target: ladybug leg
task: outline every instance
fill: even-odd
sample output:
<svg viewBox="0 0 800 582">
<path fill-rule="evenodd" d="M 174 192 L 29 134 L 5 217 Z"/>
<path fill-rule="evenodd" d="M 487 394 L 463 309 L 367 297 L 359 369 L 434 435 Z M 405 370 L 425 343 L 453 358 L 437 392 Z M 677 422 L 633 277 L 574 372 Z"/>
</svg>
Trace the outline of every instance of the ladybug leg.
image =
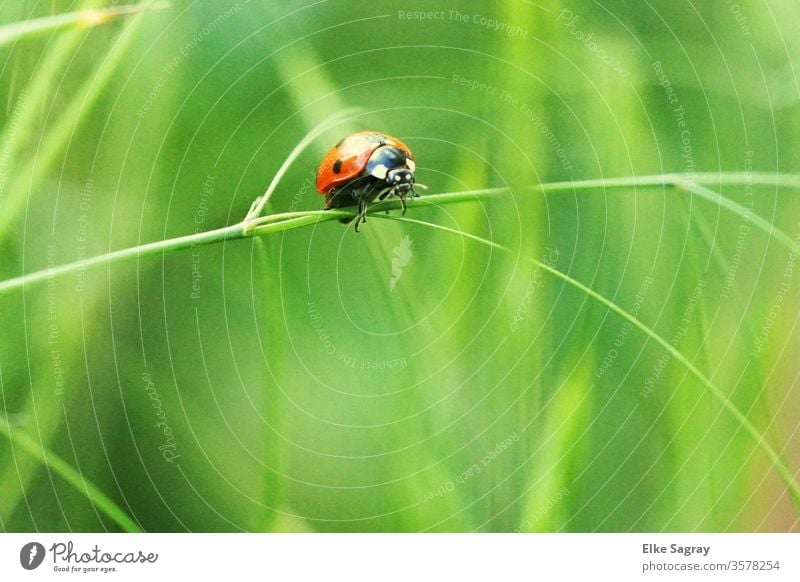
<svg viewBox="0 0 800 582">
<path fill-rule="evenodd" d="M 401 216 L 405 216 L 407 208 L 407 206 L 405 200 L 406 197 L 405 194 L 400 194 L 402 195 L 399 195 L 400 202 L 401 204 L 402 212 Z"/>
<path fill-rule="evenodd" d="M 355 220 L 355 232 L 359 232 L 359 227 L 362 222 L 366 222 L 366 217 L 367 205 L 365 199 L 359 199 L 358 209 L 358 213 Z"/>
</svg>

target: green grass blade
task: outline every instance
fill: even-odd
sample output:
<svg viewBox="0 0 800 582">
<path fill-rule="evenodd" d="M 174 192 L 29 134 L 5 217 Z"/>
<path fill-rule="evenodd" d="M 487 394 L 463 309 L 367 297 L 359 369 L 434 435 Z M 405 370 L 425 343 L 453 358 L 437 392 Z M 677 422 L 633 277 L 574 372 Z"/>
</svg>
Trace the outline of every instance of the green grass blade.
<svg viewBox="0 0 800 582">
<path fill-rule="evenodd" d="M 117 504 L 73 468 L 65 461 L 39 444 L 30 436 L 17 430 L 12 430 L 4 418 L 0 418 L 0 430 L 13 444 L 18 446 L 62 478 L 90 501 L 95 507 L 116 523 L 126 532 L 137 533 L 142 531 L 139 525 L 132 520 Z"/>
<path fill-rule="evenodd" d="M 145 244 L 49 269 L 28 274 L 0 282 L 0 295 L 29 284 L 94 266 L 197 245 L 209 244 L 224 239 L 228 240 L 289 230 L 322 222 L 355 215 L 355 211 L 339 210 L 319 210 L 281 213 L 248 219 L 240 225 L 235 225 L 217 230 Z M 538 190 L 549 192 L 578 188 L 618 187 L 643 186 L 660 186 L 693 187 L 701 198 L 718 205 L 743 218 L 748 218 L 753 224 L 791 250 L 795 245 L 785 233 L 743 207 L 703 187 L 684 183 L 679 176 L 664 175 L 628 178 L 549 183 L 536 186 Z M 503 187 L 429 195 L 414 199 L 409 206 L 436 206 L 446 204 L 470 202 L 508 196 L 508 188 Z M 372 206 L 369 213 L 379 216 L 385 211 L 400 208 L 399 200 L 388 200 Z M 673 184 L 669 179 L 678 180 Z"/>
<path fill-rule="evenodd" d="M 683 175 L 671 173 L 664 174 L 580 180 L 553 182 L 539 185 L 537 188 L 547 191 L 553 191 L 595 188 L 615 188 L 676 185 L 689 182 Z M 694 175 L 694 181 L 700 183 L 716 183 L 722 185 L 747 185 L 770 186 L 800 189 L 800 174 L 788 174 L 782 173 L 774 174 L 758 172 L 751 173 L 731 172 L 709 173 L 703 172 Z"/>
<path fill-rule="evenodd" d="M 546 192 L 571 191 L 578 189 L 586 189 L 673 186 L 714 204 L 752 223 L 754 227 L 762 231 L 790 250 L 794 250 L 795 244 L 787 234 L 747 208 L 696 182 L 691 182 L 676 174 L 663 174 L 659 175 L 622 178 L 583 180 L 571 182 L 559 182 L 539 185 L 539 189 Z M 722 174 L 713 174 L 703 173 L 696 176 L 697 181 L 733 185 L 756 185 L 800 188 L 800 176 L 791 174 L 746 174 L 742 173 Z"/>
<path fill-rule="evenodd" d="M 58 35 L 39 66 L 29 76 L 27 83 L 14 97 L 14 104 L 9 107 L 10 117 L 0 133 L 0 159 L 8 164 L 28 142 L 37 131 L 37 125 L 40 121 L 42 109 L 52 96 L 50 88 L 53 83 L 53 74 L 57 71 L 63 71 L 67 64 L 74 56 L 85 36 L 82 31 L 73 29 Z M 4 198 L 8 185 L 4 180 L 0 185 L 0 199 Z M 83 2 L 82 8 L 92 9 L 92 2 Z"/>
<path fill-rule="evenodd" d="M 791 251 L 795 250 L 795 244 L 789 236 L 781 230 L 763 218 L 754 213 L 745 207 L 740 205 L 702 185 L 688 182 L 678 184 L 679 188 L 710 202 L 719 205 L 720 207 L 738 215 L 745 220 L 751 222 L 753 226 L 764 232 Z"/>
<path fill-rule="evenodd" d="M 242 228 L 239 224 L 234 226 L 166 240 L 123 249 L 106 254 L 88 258 L 61 266 L 43 270 L 5 281 L 0 283 L 0 295 L 9 290 L 44 280 L 50 277 L 56 277 L 80 270 L 121 261 L 144 257 L 170 250 L 177 250 L 224 240 L 230 238 L 242 238 Z M 274 230 L 283 230 L 279 227 Z"/>
</svg>

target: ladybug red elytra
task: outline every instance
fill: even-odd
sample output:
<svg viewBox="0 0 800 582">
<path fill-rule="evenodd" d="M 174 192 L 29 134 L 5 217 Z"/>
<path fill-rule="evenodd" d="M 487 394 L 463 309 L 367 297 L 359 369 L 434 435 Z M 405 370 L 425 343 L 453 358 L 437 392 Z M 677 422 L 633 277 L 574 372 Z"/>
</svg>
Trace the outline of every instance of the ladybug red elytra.
<svg viewBox="0 0 800 582">
<path fill-rule="evenodd" d="M 371 131 L 363 131 L 348 136 L 335 145 L 323 158 L 317 173 L 316 184 L 319 193 L 326 196 L 326 209 L 359 205 L 354 228 L 358 233 L 360 223 L 365 222 L 368 205 L 375 200 L 384 200 L 394 195 L 400 199 L 404 215 L 406 210 L 405 200 L 408 195 L 419 196 L 415 190 L 415 161 L 412 153 L 406 144 L 394 137 Z"/>
</svg>

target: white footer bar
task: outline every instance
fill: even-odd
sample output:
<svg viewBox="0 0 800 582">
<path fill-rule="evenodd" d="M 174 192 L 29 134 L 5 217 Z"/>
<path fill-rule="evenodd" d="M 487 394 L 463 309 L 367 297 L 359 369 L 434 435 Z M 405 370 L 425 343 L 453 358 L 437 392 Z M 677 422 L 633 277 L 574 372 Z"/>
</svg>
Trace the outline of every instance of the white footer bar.
<svg viewBox="0 0 800 582">
<path fill-rule="evenodd" d="M 800 534 L 337 534 L 1 534 L 0 539 L 0 580 L 173 580 L 197 573 L 205 580 L 223 576 L 230 580 L 322 580 L 326 582 L 426 581 L 549 580 L 571 579 L 624 581 L 629 580 L 800 580 Z"/>
</svg>

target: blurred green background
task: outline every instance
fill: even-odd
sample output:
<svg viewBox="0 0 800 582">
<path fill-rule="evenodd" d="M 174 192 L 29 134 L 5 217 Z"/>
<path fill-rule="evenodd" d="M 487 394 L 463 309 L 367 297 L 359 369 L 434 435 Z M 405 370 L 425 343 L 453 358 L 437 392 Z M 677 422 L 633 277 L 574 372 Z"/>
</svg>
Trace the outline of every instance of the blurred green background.
<svg viewBox="0 0 800 582">
<path fill-rule="evenodd" d="M 791 0 L 725 2 L 528 2 L 352 1 L 276 2 L 186 1 L 101 23 L 90 20 L 6 43 L 0 61 L 0 278 L 5 279 L 104 252 L 234 223 L 241 219 L 296 143 L 319 122 L 350 107 L 360 108 L 332 126 L 291 168 L 270 203 L 269 212 L 322 208 L 312 177 L 329 146 L 352 131 L 377 128 L 409 143 L 428 193 L 506 187 L 500 199 L 409 210 L 408 217 L 470 232 L 509 247 L 509 254 L 418 224 L 370 218 L 358 235 L 334 221 L 253 240 L 230 242 L 74 273 L 0 296 L 0 521 L 2 531 L 117 531 L 121 526 L 99 508 L 91 484 L 148 531 L 797 531 L 799 514 L 774 466 L 721 401 L 658 344 L 602 304 L 526 260 L 541 259 L 633 313 L 689 359 L 739 408 L 795 475 L 800 468 L 800 416 L 797 251 L 754 227 L 758 215 L 796 241 L 800 228 L 798 189 L 756 182 L 751 171 L 773 176 L 797 171 L 800 125 L 800 84 L 793 63 L 800 55 L 800 6 Z M 754 213 L 741 215 L 673 186 L 602 189 L 579 186 L 545 194 L 530 187 L 545 182 L 692 172 L 736 173 L 735 183 L 707 182 L 708 187 Z M 0 5 L 2 24 L 107 5 L 93 0 L 24 1 Z M 85 479 L 70 484 L 53 464 L 59 457 Z M 45 453 L 43 462 L 19 444 L 26 438 Z"/>
</svg>

